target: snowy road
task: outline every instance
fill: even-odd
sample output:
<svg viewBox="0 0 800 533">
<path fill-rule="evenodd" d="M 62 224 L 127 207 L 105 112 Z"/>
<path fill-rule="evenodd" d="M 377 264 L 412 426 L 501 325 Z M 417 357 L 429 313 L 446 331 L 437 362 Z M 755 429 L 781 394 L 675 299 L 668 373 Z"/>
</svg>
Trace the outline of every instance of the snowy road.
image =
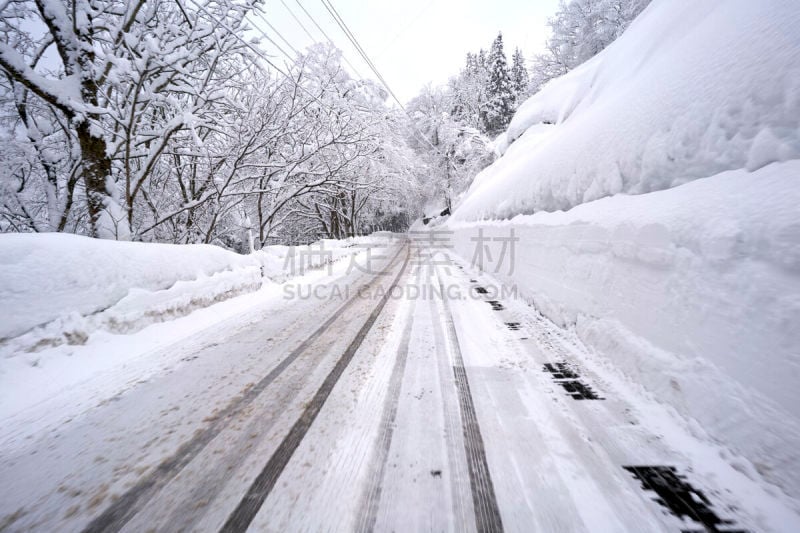
<svg viewBox="0 0 800 533">
<path fill-rule="evenodd" d="M 294 297 L 253 309 L 248 316 L 211 327 L 188 343 L 171 347 L 178 362 L 47 431 L 4 440 L 0 455 L 0 530 L 5 531 L 519 531 L 798 531 L 800 519 L 785 497 L 753 476 L 714 443 L 585 349 L 570 333 L 554 326 L 521 300 L 503 292 L 490 277 L 477 273 L 457 257 L 433 260 L 431 251 L 402 240 L 392 247 L 379 273 L 355 272 L 314 285 L 313 297 Z"/>
</svg>

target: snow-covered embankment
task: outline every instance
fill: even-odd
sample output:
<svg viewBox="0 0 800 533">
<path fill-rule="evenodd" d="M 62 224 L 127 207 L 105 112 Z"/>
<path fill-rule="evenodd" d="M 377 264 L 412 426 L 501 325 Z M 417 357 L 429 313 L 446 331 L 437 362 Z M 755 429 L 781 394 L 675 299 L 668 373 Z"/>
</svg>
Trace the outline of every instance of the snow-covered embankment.
<svg viewBox="0 0 800 533">
<path fill-rule="evenodd" d="M 109 241 L 64 234 L 10 234 L 0 236 L 0 264 L 4 273 L 0 278 L 0 300 L 3 304 L 0 326 L 0 350 L 7 355 L 62 344 L 82 344 L 93 331 L 103 330 L 115 333 L 127 333 L 139 330 L 148 325 L 188 314 L 192 311 L 260 288 L 263 284 L 352 254 L 362 249 L 347 241 L 327 241 L 311 250 L 301 247 L 293 251 L 284 246 L 272 246 L 248 255 L 240 255 L 212 245 L 178 245 Z"/>
<path fill-rule="evenodd" d="M 447 225 L 455 234 L 456 250 L 468 259 L 474 256 L 477 236 L 508 238 L 512 227 L 519 238 L 513 273 L 508 274 L 508 255 L 497 274 L 556 323 L 574 328 L 583 341 L 638 387 L 700 423 L 697 430 L 743 456 L 758 472 L 797 498 L 800 490 L 800 391 L 800 186 L 800 31 L 800 4 L 785 0 L 712 2 L 655 0 L 620 39 L 588 63 L 551 83 L 521 106 L 505 137 L 514 141 L 497 162 L 481 173 Z M 503 243 L 491 242 L 497 261 Z"/>
<path fill-rule="evenodd" d="M 268 313 L 285 305 L 281 282 L 292 280 L 324 282 L 344 275 L 354 264 L 347 260 L 371 247 L 385 247 L 390 239 L 379 236 L 361 237 L 339 241 L 324 240 L 309 247 L 272 246 L 245 256 L 207 245 L 175 245 L 108 241 L 63 234 L 25 234 L 21 235 L 0 235 L 0 331 L 0 419 L 7 431 L 4 437 L 15 438 L 64 420 L 177 363 L 187 351 L 191 354 L 193 338 L 204 339 L 237 327 L 257 310 Z"/>
</svg>

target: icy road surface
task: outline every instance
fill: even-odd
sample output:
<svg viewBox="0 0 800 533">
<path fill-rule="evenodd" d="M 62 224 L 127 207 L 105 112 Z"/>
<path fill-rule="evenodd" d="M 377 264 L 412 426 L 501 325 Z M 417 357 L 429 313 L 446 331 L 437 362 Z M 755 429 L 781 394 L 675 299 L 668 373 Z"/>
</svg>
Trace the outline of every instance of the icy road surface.
<svg viewBox="0 0 800 533">
<path fill-rule="evenodd" d="M 68 419 L 33 432 L 9 427 L 0 436 L 0 531 L 544 531 L 674 532 L 685 531 L 799 531 L 800 521 L 793 502 L 737 464 L 721 444 L 703 441 L 688 423 L 594 356 L 567 332 L 552 325 L 529 306 L 457 257 L 447 257 L 418 244 L 400 240 L 386 251 L 380 272 L 353 272 L 295 289 L 314 289 L 313 297 L 276 299 L 161 351 L 159 369 Z"/>
</svg>

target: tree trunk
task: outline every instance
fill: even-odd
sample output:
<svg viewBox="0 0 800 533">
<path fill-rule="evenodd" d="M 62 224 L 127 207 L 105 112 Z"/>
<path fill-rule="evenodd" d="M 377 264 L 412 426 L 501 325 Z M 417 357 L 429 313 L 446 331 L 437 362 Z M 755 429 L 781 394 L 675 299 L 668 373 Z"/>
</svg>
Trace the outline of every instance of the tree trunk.
<svg viewBox="0 0 800 533">
<path fill-rule="evenodd" d="M 112 238 L 116 236 L 112 228 L 104 226 L 100 219 L 103 211 L 107 209 L 109 200 L 108 181 L 111 174 L 111 161 L 106 152 L 106 145 L 105 140 L 92 134 L 89 122 L 85 120 L 76 125 L 76 131 L 81 149 L 82 159 L 82 175 L 86 190 L 88 208 L 90 219 L 90 225 L 92 236 L 100 238 Z"/>
</svg>

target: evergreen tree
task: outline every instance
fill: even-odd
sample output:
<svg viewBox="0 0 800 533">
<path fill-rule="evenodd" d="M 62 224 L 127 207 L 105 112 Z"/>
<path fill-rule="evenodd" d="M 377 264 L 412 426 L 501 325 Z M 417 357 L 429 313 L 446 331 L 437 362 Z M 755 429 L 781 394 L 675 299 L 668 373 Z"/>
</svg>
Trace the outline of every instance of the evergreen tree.
<svg viewBox="0 0 800 533">
<path fill-rule="evenodd" d="M 486 107 L 487 99 L 486 95 L 487 79 L 485 64 L 485 52 L 482 51 L 478 54 L 468 53 L 464 67 L 458 75 L 450 79 L 448 83 L 451 104 L 450 111 L 452 118 L 463 124 L 476 129 L 484 133 Z M 480 65 L 483 60 L 484 66 Z"/>
<path fill-rule="evenodd" d="M 479 70 L 486 70 L 488 63 L 487 55 L 484 49 L 481 48 L 478 53 L 476 59 L 477 66 Z"/>
<path fill-rule="evenodd" d="M 519 48 L 516 48 L 513 55 L 511 73 L 512 84 L 516 100 L 517 107 L 520 104 L 526 95 L 529 83 L 529 77 L 528 72 L 525 66 L 525 60 Z"/>
<path fill-rule="evenodd" d="M 514 90 L 503 47 L 502 33 L 499 33 L 492 45 L 488 59 L 487 97 L 488 101 L 486 117 L 486 132 L 495 135 L 501 133 L 507 126 L 513 116 L 514 106 Z"/>
<path fill-rule="evenodd" d="M 465 76 L 473 76 L 477 75 L 478 71 L 478 60 L 476 54 L 470 53 L 468 51 L 466 58 L 466 64 L 464 72 Z"/>
</svg>

